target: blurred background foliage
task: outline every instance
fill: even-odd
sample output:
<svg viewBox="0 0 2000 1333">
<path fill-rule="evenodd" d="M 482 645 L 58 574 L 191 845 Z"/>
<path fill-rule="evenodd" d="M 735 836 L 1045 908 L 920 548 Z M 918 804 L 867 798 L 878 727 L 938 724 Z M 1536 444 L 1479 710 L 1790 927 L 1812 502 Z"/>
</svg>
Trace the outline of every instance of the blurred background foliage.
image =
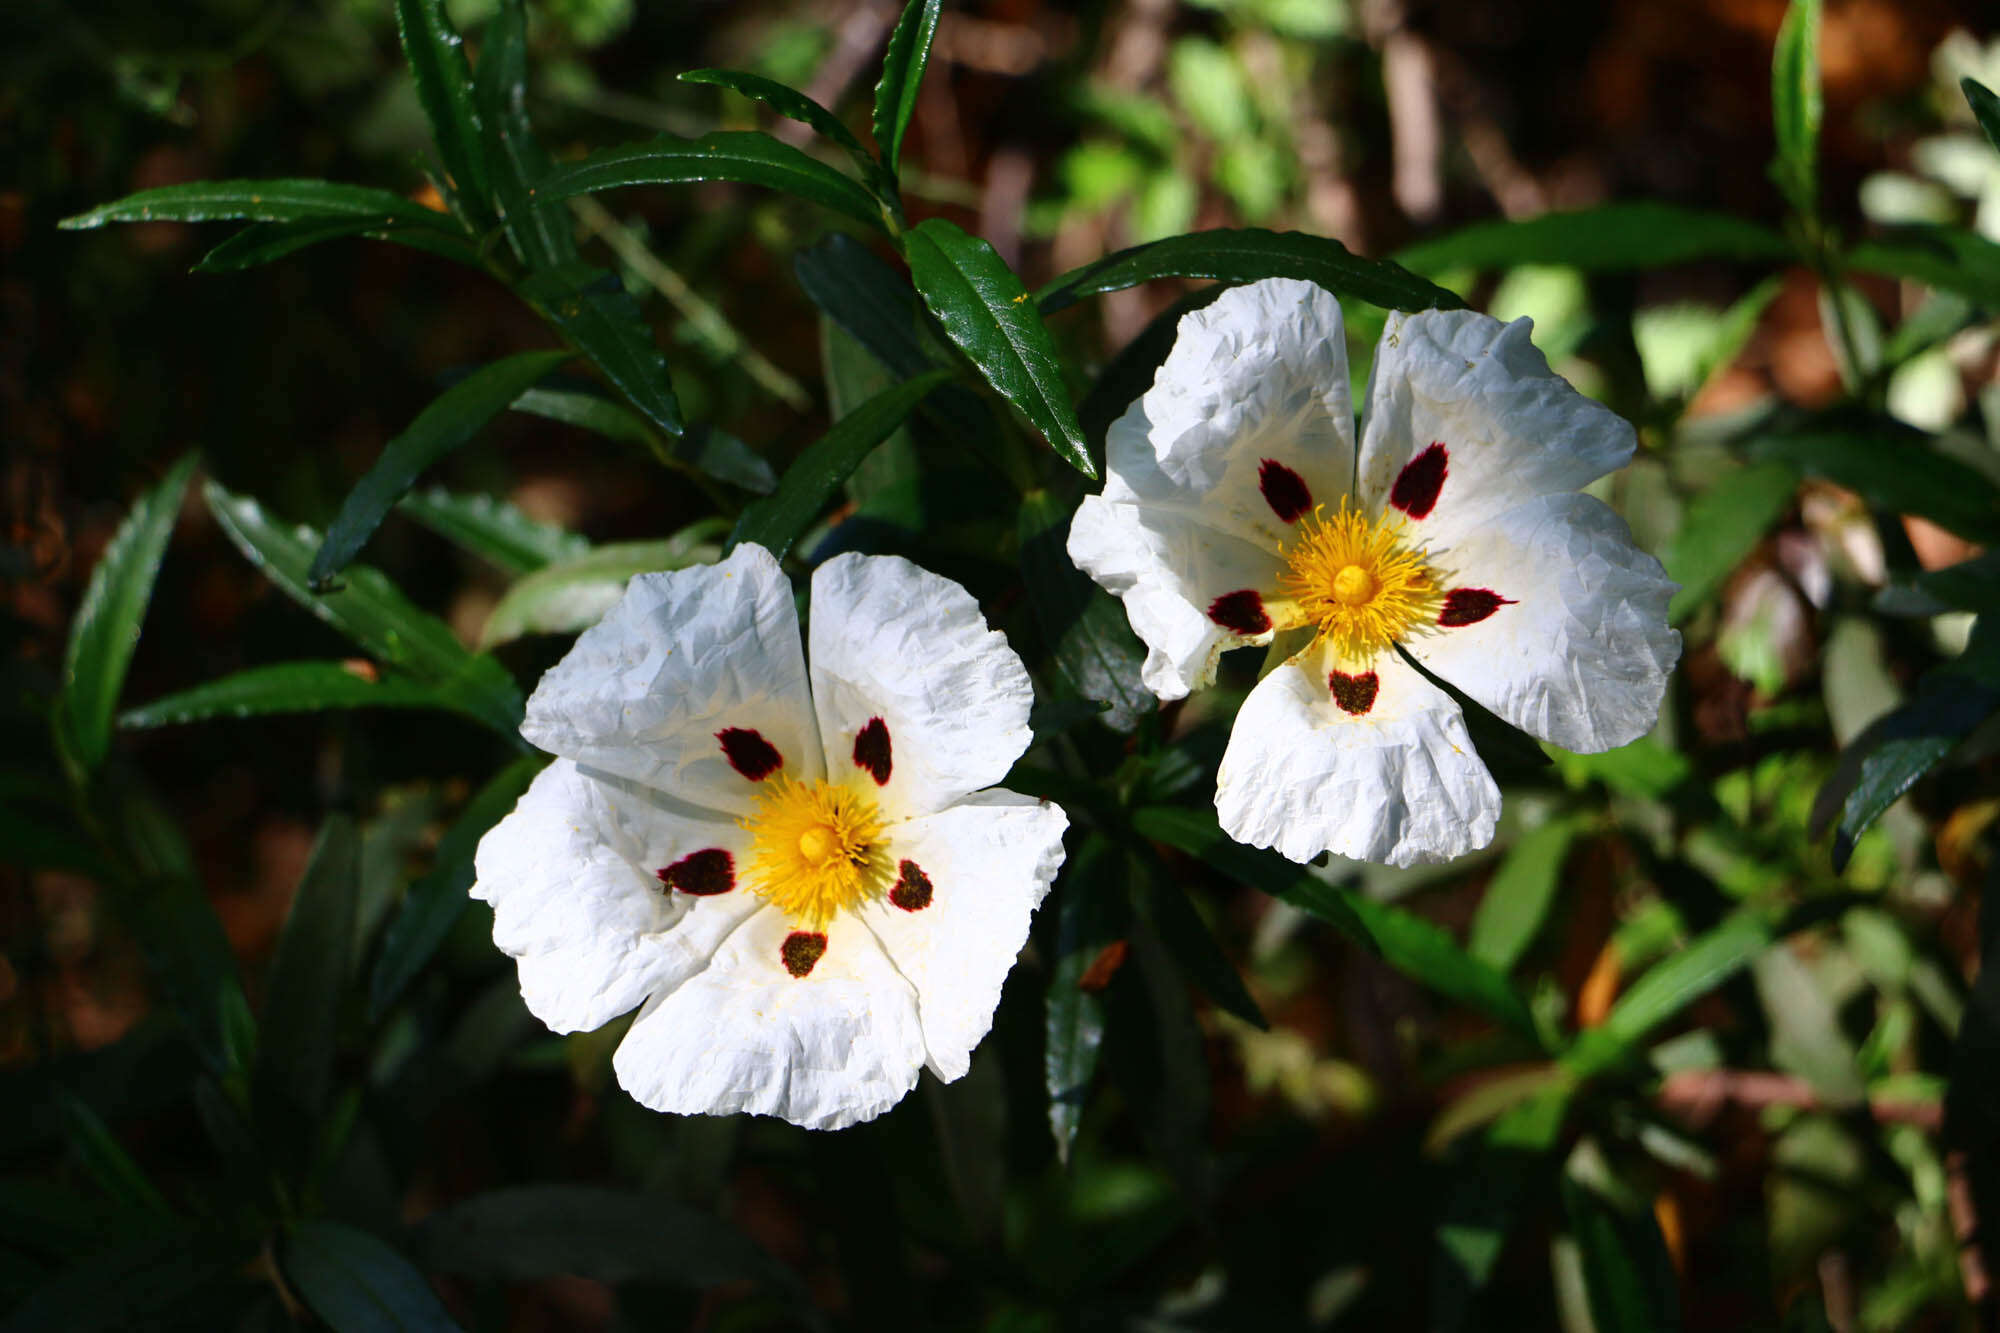
<svg viewBox="0 0 2000 1333">
<path fill-rule="evenodd" d="M 1508 798 L 1495 846 L 1443 868 L 1285 867 L 1216 850 L 1196 821 L 1250 661 L 1186 707 L 1045 708 L 1027 770 L 1079 818 L 1068 865 L 969 1076 L 842 1135 L 644 1112 L 609 1077 L 618 1028 L 558 1039 L 528 1017 L 484 907 L 463 904 L 471 846 L 533 772 L 516 745 L 468 717 L 402 708 L 191 722 L 149 704 L 255 666 L 323 658 L 371 679 L 386 653 L 299 608 L 238 552 L 329 521 L 387 441 L 468 368 L 550 342 L 533 311 L 490 277 L 406 247 L 338 240 L 241 273 L 188 274 L 223 233 L 180 221 L 74 234 L 55 222 L 136 190 L 208 178 L 318 176 L 426 198 L 431 135 L 385 0 L 211 0 L 174 6 L 29 0 L 0 14 L 0 416 L 6 423 L 0 730 L 0 1302 L 15 1327 L 333 1327 L 1648 1328 L 1906 1329 L 1995 1327 L 1991 1222 L 2000 1207 L 2000 975 L 1981 972 L 1995 828 L 1996 568 L 1982 552 L 2000 533 L 2000 254 L 1909 227 L 2000 240 L 2000 162 L 1959 81 L 2000 86 L 1994 14 L 1975 0 L 1829 3 L 1817 43 L 1824 120 L 1772 115 L 1779 0 L 1463 5 L 1327 0 L 997 0 L 945 12 L 904 155 L 904 206 L 959 221 L 1035 285 L 1120 247 L 1218 226 L 1308 231 L 1405 264 L 1503 319 L 1527 315 L 1555 367 L 1641 426 L 1641 458 L 1601 488 L 1686 588 L 1673 606 L 1688 649 L 1658 733 L 1620 752 L 1580 758 L 1481 736 Z M 873 272 L 796 198 L 712 183 L 580 200 L 575 235 L 638 301 L 665 351 L 689 435 L 586 435 L 546 383 L 434 470 L 366 554 L 406 596 L 530 683 L 629 572 L 711 557 L 727 523 L 833 422 L 897 378 L 802 289 L 811 272 Z M 681 70 L 743 68 L 809 91 L 860 130 L 893 6 L 530 1 L 527 106 L 556 159 L 658 133 L 789 125 Z M 968 583 L 1051 682 L 1063 631 L 1035 618 L 1045 534 L 1075 503 L 1073 475 L 1012 513 L 937 420 L 913 421 L 870 455 L 801 550 L 898 549 Z M 73 618 L 126 517 L 165 557 L 88 801 L 49 736 Z M 1155 319 L 1197 288 L 1169 280 L 1050 313 L 1093 442 L 1165 351 Z M 1683 217 L 1629 214 L 1591 238 L 1512 225 L 1613 200 L 1681 205 L 1755 227 L 1708 242 Z M 1357 384 L 1383 315 L 1348 302 Z M 477 35 L 501 6 L 458 0 L 450 19 Z M 206 506 L 175 462 L 196 452 L 213 488 Z M 1314 918 L 1358 916 L 1380 954 Z"/>
</svg>

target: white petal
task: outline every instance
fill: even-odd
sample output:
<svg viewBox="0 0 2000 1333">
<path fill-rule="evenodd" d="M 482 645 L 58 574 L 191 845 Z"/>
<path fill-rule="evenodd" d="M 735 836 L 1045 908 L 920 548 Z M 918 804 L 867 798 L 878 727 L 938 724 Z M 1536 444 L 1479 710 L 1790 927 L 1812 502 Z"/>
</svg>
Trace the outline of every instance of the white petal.
<svg viewBox="0 0 2000 1333">
<path fill-rule="evenodd" d="M 914 1087 L 924 1056 L 915 992 L 891 964 L 867 927 L 851 915 L 834 920 L 825 930 L 826 949 L 807 975 L 795 978 L 783 965 L 781 949 L 794 928 L 781 911 L 768 907 L 751 917 L 722 944 L 711 967 L 645 1006 L 616 1052 L 613 1065 L 619 1082 L 634 1098 L 653 1109 L 686 1114 L 750 1113 L 777 1116 L 808 1128 L 835 1129 L 880 1115 Z"/>
<path fill-rule="evenodd" d="M 720 564 L 633 577 L 622 600 L 545 675 L 528 702 L 522 734 L 543 749 L 734 816 L 751 812 L 759 784 L 733 768 L 718 741 L 724 729 L 753 729 L 781 755 L 784 771 L 801 780 L 815 780 L 824 771 L 808 692 L 792 590 L 775 561 L 761 546 L 745 545 Z"/>
<path fill-rule="evenodd" d="M 830 776 L 885 775 L 888 781 L 862 784 L 878 792 L 882 807 L 891 817 L 928 813 L 1002 779 L 1032 739 L 1027 721 L 1034 695 L 1026 670 L 1001 633 L 989 629 L 974 599 L 962 586 L 899 557 L 849 554 L 829 559 L 813 575 L 809 633 L 813 698 Z M 865 753 L 877 766 L 866 771 L 857 760 L 857 741 L 866 728 Z"/>
<path fill-rule="evenodd" d="M 1295 861 L 1306 862 L 1322 851 L 1399 866 L 1443 861 L 1483 846 L 1492 840 L 1501 794 L 1473 749 L 1459 706 L 1391 651 L 1380 654 L 1368 668 L 1376 677 L 1374 697 L 1364 713 L 1350 713 L 1340 706 L 1328 687 L 1329 657 L 1315 646 L 1274 671 L 1254 688 L 1237 715 L 1218 775 L 1216 805 L 1222 828 L 1238 841 L 1275 849 Z"/>
<path fill-rule="evenodd" d="M 718 938 L 760 902 L 746 889 L 699 900 L 665 890 L 656 872 L 694 851 L 720 847 L 740 857 L 748 838 L 739 828 L 613 777 L 589 773 L 559 759 L 539 774 L 513 810 L 483 838 L 475 854 L 476 881 L 470 893 L 493 906 L 495 944 L 518 960 L 524 999 L 530 1011 L 556 1032 L 589 1030 L 635 1007 L 649 994 L 705 966 Z"/>
<path fill-rule="evenodd" d="M 1057 806 L 1002 790 L 988 790 L 934 814 L 895 827 L 889 834 L 890 857 L 915 864 L 929 882 L 932 898 L 919 910 L 905 910 L 889 900 L 874 900 L 861 915 L 882 942 L 896 968 L 915 986 L 929 1066 L 942 1080 L 951 1081 L 966 1073 L 971 1051 L 990 1029 L 1005 978 L 1027 939 L 1030 917 L 1046 894 L 1063 858 L 1062 836 L 1068 820 Z"/>
<path fill-rule="evenodd" d="M 1532 322 L 1524 318 L 1507 325 L 1470 310 L 1391 314 L 1371 374 L 1360 459 L 1360 492 L 1368 513 L 1382 513 L 1405 466 L 1435 443 L 1446 449 L 1446 477 L 1427 516 L 1410 515 L 1414 537 L 1446 544 L 1520 503 L 1540 495 L 1574 491 L 1628 462 L 1636 446 L 1632 426 L 1607 408 L 1580 394 L 1552 371 L 1530 340 Z"/>
<path fill-rule="evenodd" d="M 1624 520 L 1590 495 L 1544 496 L 1508 511 L 1461 538 L 1438 558 L 1448 587 L 1478 587 L 1512 600 L 1478 622 L 1454 628 L 1434 627 L 1406 643 L 1423 664 L 1508 721 L 1538 737 L 1578 752 L 1598 752 L 1634 741 L 1655 726 L 1666 681 L 1680 654 L 1680 635 L 1667 624 L 1666 605 L 1677 588 L 1655 558 L 1636 549 Z"/>
</svg>

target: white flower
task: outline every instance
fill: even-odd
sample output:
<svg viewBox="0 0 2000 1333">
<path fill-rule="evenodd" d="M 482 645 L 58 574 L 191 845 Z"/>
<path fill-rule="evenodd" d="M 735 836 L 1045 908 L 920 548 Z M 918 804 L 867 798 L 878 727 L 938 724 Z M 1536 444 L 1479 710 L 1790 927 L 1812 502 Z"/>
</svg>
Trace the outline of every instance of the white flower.
<svg viewBox="0 0 2000 1333">
<path fill-rule="evenodd" d="M 1628 743 L 1652 728 L 1680 644 L 1664 613 L 1675 586 L 1608 507 L 1577 489 L 1626 463 L 1635 448 L 1631 426 L 1551 373 L 1524 319 L 1508 325 L 1469 311 L 1391 315 L 1374 364 L 1357 454 L 1340 308 L 1332 294 L 1304 281 L 1270 280 L 1234 289 L 1186 319 L 1153 387 L 1108 432 L 1106 489 L 1082 503 L 1068 538 L 1071 558 L 1122 600 L 1148 651 L 1142 678 L 1161 699 L 1178 698 L 1211 680 L 1220 652 L 1294 631 L 1301 648 L 1256 686 L 1239 712 L 1218 774 L 1217 813 L 1230 836 L 1304 862 L 1323 851 L 1399 865 L 1448 859 L 1491 841 L 1500 792 L 1472 749 L 1460 707 L 1404 660 L 1402 651 L 1517 727 L 1573 751 L 1595 752 Z"/>
<path fill-rule="evenodd" d="M 791 587 L 763 547 L 741 546 L 721 564 L 633 578 L 624 597 L 543 679 L 528 703 L 523 735 L 559 756 L 477 849 L 475 895 L 494 906 L 496 944 L 515 958 L 527 1007 L 555 1032 L 585 1031 L 640 1006 L 613 1060 L 619 1083 L 645 1106 L 683 1113 L 758 1112 L 815 1128 L 837 1128 L 881 1114 L 913 1088 L 921 1065 L 947 1081 L 963 1075 L 1060 861 L 1066 818 L 1057 807 L 993 787 L 1027 745 L 1031 686 L 1021 662 L 962 587 L 898 558 L 843 555 L 819 567 L 812 580 L 808 673 Z"/>
</svg>

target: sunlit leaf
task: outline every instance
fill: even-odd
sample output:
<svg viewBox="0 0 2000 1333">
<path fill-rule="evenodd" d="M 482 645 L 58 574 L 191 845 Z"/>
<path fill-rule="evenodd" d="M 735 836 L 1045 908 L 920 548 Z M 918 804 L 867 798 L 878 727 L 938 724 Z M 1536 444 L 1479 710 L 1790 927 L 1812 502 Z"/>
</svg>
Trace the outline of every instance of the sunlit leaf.
<svg viewBox="0 0 2000 1333">
<path fill-rule="evenodd" d="M 904 134 L 914 111 L 941 12 L 941 0 L 909 0 L 890 36 L 880 78 L 876 86 L 872 126 L 882 162 L 892 175 L 898 171 Z"/>
<path fill-rule="evenodd" d="M 1715 593 L 1790 507 L 1798 484 L 1798 471 L 1789 463 L 1775 459 L 1733 472 L 1693 499 L 1672 541 L 1660 554 L 1668 575 L 1681 585 L 1668 605 L 1669 622 L 1679 623 Z"/>
<path fill-rule="evenodd" d="M 860 184 L 811 157 L 763 133 L 752 131 L 716 131 L 693 140 L 665 134 L 649 142 L 596 152 L 576 161 L 559 164 L 534 191 L 537 199 L 550 200 L 638 185 L 681 184 L 716 180 L 755 185 L 775 189 L 821 205 L 871 227 L 882 227 L 881 206 Z"/>
<path fill-rule="evenodd" d="M 1404 266 L 1424 273 L 1452 268 L 1501 269 L 1531 264 L 1563 266 L 1592 272 L 1662 267 L 1704 259 L 1781 260 L 1791 256 L 1790 245 L 1775 231 L 1741 218 L 1648 201 L 1612 203 L 1578 211 L 1544 213 L 1530 218 L 1477 223 L 1400 251 L 1394 258 Z"/>
<path fill-rule="evenodd" d="M 683 421 L 664 357 L 636 302 L 611 272 L 580 263 L 561 264 L 532 274 L 516 286 L 516 293 L 557 328 L 567 341 L 599 367 L 614 388 L 661 430 L 676 436 L 683 431 Z"/>
<path fill-rule="evenodd" d="M 447 14 L 444 0 L 395 0 L 395 14 L 400 40 L 441 159 L 462 205 L 475 217 L 490 218 L 491 210 L 484 133 L 462 40 Z"/>
<path fill-rule="evenodd" d="M 127 710 L 117 718 L 121 728 L 141 729 L 222 718 L 236 719 L 277 714 L 373 707 L 456 709 L 458 701 L 428 684 L 398 676 L 385 676 L 357 664 L 329 661 L 302 661 L 251 668 Z"/>
<path fill-rule="evenodd" d="M 1821 0 L 1791 0 L 1774 45 L 1772 76 L 1773 121 L 1777 152 L 1771 168 L 1772 176 L 1795 212 L 1809 217 L 1816 212 L 1818 143 L 1823 113 L 1819 55 L 1821 20 Z"/>
<path fill-rule="evenodd" d="M 1474 917 L 1467 945 L 1468 953 L 1504 972 L 1512 969 L 1540 931 L 1560 885 L 1563 866 L 1579 827 L 1571 819 L 1555 818 L 1524 835 L 1511 847 L 1487 886 Z"/>
<path fill-rule="evenodd" d="M 574 633 L 595 623 L 617 602 L 634 574 L 682 568 L 714 560 L 720 551 L 710 538 L 720 538 L 724 519 L 704 521 L 700 531 L 661 541 L 606 544 L 589 550 L 586 554 L 544 567 L 516 581 L 493 608 L 481 636 L 482 647 L 488 648 L 530 634 Z"/>
<path fill-rule="evenodd" d="M 359 219 L 387 228 L 402 225 L 456 231 L 450 218 L 387 190 L 308 179 L 271 179 L 198 182 L 146 190 L 60 221 L 63 229 L 89 229 L 113 222 L 240 220 L 286 222 Z"/>
<path fill-rule="evenodd" d="M 525 575 L 546 565 L 582 555 L 590 549 L 588 540 L 555 525 L 532 519 L 511 503 L 481 494 L 457 494 L 439 487 L 405 496 L 397 507 L 450 541 L 513 576 Z M 524 401 L 542 391 L 531 390 L 513 405 L 520 411 Z"/>
<path fill-rule="evenodd" d="M 1563 1060 L 1578 1076 L 1588 1076 L 1626 1060 L 1655 1028 L 1679 1014 L 1686 1006 L 1744 970 L 1757 955 L 1772 945 L 1776 931 L 1758 912 L 1745 908 L 1664 958 L 1638 978 L 1613 1005 L 1602 1025 L 1584 1033 Z"/>
</svg>

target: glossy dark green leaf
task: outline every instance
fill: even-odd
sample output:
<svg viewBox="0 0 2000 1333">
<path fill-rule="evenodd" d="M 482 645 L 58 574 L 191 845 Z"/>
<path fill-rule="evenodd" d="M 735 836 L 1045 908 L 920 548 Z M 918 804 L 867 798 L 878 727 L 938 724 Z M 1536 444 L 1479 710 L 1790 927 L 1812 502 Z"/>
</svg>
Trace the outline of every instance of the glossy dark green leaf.
<svg viewBox="0 0 2000 1333">
<path fill-rule="evenodd" d="M 54 1101 L 63 1137 L 78 1164 L 105 1195 L 132 1210 L 166 1216 L 173 1210 L 137 1162 L 126 1151 L 100 1117 L 86 1102 L 67 1090 L 58 1088 Z"/>
<path fill-rule="evenodd" d="M 1416 271 L 1435 272 L 1450 268 L 1501 269 L 1530 264 L 1563 266 L 1588 271 L 1614 271 L 1660 267 L 1706 259 L 1781 260 L 1791 256 L 1789 244 L 1775 231 L 1741 218 L 1653 202 L 1613 203 L 1579 211 L 1546 213 L 1531 218 L 1477 223 L 1398 252 L 1396 261 Z"/>
<path fill-rule="evenodd" d="M 891 34 L 875 93 L 872 128 L 882 162 L 892 175 L 898 171 L 904 134 L 914 112 L 941 11 L 941 0 L 909 0 Z"/>
<path fill-rule="evenodd" d="M 558 165 L 534 192 L 537 199 L 554 200 L 610 189 L 653 184 L 681 184 L 715 180 L 736 182 L 775 189 L 821 205 L 869 226 L 882 227 L 882 208 L 860 183 L 768 135 L 752 131 L 716 131 L 693 140 L 665 134 L 649 142 L 596 152 L 576 161 Z"/>
<path fill-rule="evenodd" d="M 1242 977 L 1181 885 L 1166 874 L 1164 865 L 1157 863 L 1145 866 L 1131 896 L 1136 910 L 1169 951 L 1180 971 L 1223 1009 L 1259 1029 L 1268 1030 L 1269 1024 L 1245 985 Z"/>
<path fill-rule="evenodd" d="M 861 459 L 907 418 L 926 394 L 950 378 L 950 371 L 936 370 L 888 388 L 836 423 L 828 433 L 806 449 L 785 472 L 775 493 L 747 507 L 729 537 L 730 548 L 748 542 L 760 544 L 782 559 L 802 532 L 817 517 Z"/>
<path fill-rule="evenodd" d="M 1386 308 L 1408 310 L 1463 308 L 1463 300 L 1394 262 L 1357 257 L 1334 239 L 1293 232 L 1278 233 L 1260 229 L 1216 229 L 1168 238 L 1120 251 L 1056 278 L 1036 294 L 1043 313 L 1052 314 L 1084 297 L 1123 289 L 1162 277 L 1211 278 L 1230 283 L 1247 283 L 1274 277 L 1304 279 L 1335 292 Z"/>
<path fill-rule="evenodd" d="M 800 91 L 761 75 L 745 71 L 714 69 L 681 72 L 677 77 L 682 82 L 722 87 L 763 103 L 787 118 L 804 124 L 845 149 L 859 162 L 867 159 L 866 149 L 844 123 L 827 108 Z"/>
<path fill-rule="evenodd" d="M 1092 978 L 1088 989 L 1082 984 L 1101 955 L 1119 939 L 1124 925 L 1127 858 L 1123 849 L 1101 834 L 1091 834 L 1064 870 L 1060 889 L 1056 955 L 1044 1000 L 1044 1080 L 1049 1100 L 1048 1116 L 1059 1160 L 1067 1164 L 1089 1090 L 1099 1063 L 1105 1028 L 1104 978 Z"/>
<path fill-rule="evenodd" d="M 460 36 L 447 14 L 444 0 L 395 0 L 395 14 L 400 40 L 440 156 L 461 203 L 474 217 L 491 218 L 491 194 L 487 168 L 485 140 L 471 73 Z"/>
<path fill-rule="evenodd" d="M 240 1279 L 236 1272 L 247 1256 L 232 1247 L 178 1227 L 93 1252 L 58 1272 L 7 1314 L 6 1333 L 124 1333 L 144 1329 L 175 1329 L 187 1327 L 190 1299 Z"/>
<path fill-rule="evenodd" d="M 443 214 L 433 214 L 435 224 L 415 224 L 399 219 L 389 226 L 373 218 L 334 218 L 281 222 L 258 222 L 245 227 L 209 251 L 192 269 L 204 273 L 234 272 L 269 263 L 322 242 L 355 236 L 401 244 L 475 268 L 484 267 L 477 251 L 458 233 L 456 221 Z"/>
<path fill-rule="evenodd" d="M 480 113 L 485 153 L 497 214 L 518 257 L 533 271 L 575 262 L 579 256 L 570 210 L 557 202 L 536 200 L 529 193 L 553 166 L 546 150 L 535 137 L 526 109 L 526 25 L 524 7 L 520 0 L 506 0 L 484 29 L 474 81 L 474 97 Z"/>
<path fill-rule="evenodd" d="M 1758 546 L 1767 531 L 1789 510 L 1798 485 L 1798 470 L 1785 461 L 1771 460 L 1733 472 L 1691 500 L 1678 531 L 1660 556 L 1669 576 L 1681 585 L 1668 605 L 1669 621 L 1678 624 L 1718 591 L 1741 562 Z"/>
<path fill-rule="evenodd" d="M 306 573 L 320 536 L 308 527 L 289 527 L 273 521 L 254 500 L 232 495 L 211 481 L 203 494 L 219 523 L 245 556 L 292 599 L 352 638 L 375 657 L 442 691 L 461 709 L 515 740 L 525 701 L 512 677 L 491 657 L 469 653 L 444 623 L 414 607 L 380 572 L 357 566 L 346 571 L 340 589 L 319 596 L 307 590 Z"/>
<path fill-rule="evenodd" d="M 431 686 L 405 677 L 372 675 L 341 661 L 304 661 L 251 668 L 154 701 L 120 714 L 117 724 L 126 729 L 139 729 L 217 719 L 370 707 L 426 708 L 455 709 L 455 700 Z"/>
<path fill-rule="evenodd" d="M 590 550 L 588 540 L 557 526 L 532 519 L 511 503 L 481 494 L 457 494 L 438 488 L 405 496 L 397 508 L 467 551 L 482 558 L 509 575 L 520 576 L 553 563 L 579 556 Z M 513 405 L 520 411 L 522 402 L 542 391 L 531 390 Z M 623 413 L 613 404 L 603 404 Z"/>
<path fill-rule="evenodd" d="M 1818 141 L 1824 112 L 1819 59 L 1821 0 L 1791 0 L 1774 45 L 1772 73 L 1773 119 L 1777 153 L 1771 168 L 1772 176 L 1795 212 L 1809 217 L 1816 212 Z"/>
<path fill-rule="evenodd" d="M 1977 121 L 1989 142 L 2000 152 L 2000 97 L 1979 81 L 1969 77 L 1961 78 L 1960 86 Z"/>
<path fill-rule="evenodd" d="M 90 229 L 114 222 L 241 220 L 276 222 L 359 218 L 384 227 L 406 224 L 424 228 L 450 227 L 450 222 L 424 206 L 386 190 L 308 179 L 272 179 L 197 182 L 142 191 L 59 222 L 63 229 Z"/>
<path fill-rule="evenodd" d="M 1566 1173 L 1560 1187 L 1571 1231 L 1580 1252 L 1589 1308 L 1595 1333 L 1676 1333 L 1681 1328 L 1677 1274 L 1653 1212 L 1643 1207 L 1627 1213 Z"/>
<path fill-rule="evenodd" d="M 714 542 L 726 520 L 705 520 L 702 532 L 661 541 L 606 544 L 578 557 L 545 567 L 514 582 L 489 613 L 480 644 L 486 648 L 530 634 L 573 634 L 597 622 L 621 597 L 634 574 L 674 569 L 713 561 L 721 552 Z"/>
<path fill-rule="evenodd" d="M 1522 1200 L 1538 1179 L 1546 1176 L 1569 1109 L 1570 1088 L 1554 1084 L 1498 1117 L 1477 1144 L 1460 1144 L 1452 1160 L 1452 1181 L 1435 1234 L 1431 1261 L 1432 1333 L 1453 1333 L 1465 1323 L 1475 1295 L 1489 1283 L 1509 1233 L 1525 1220 Z"/>
<path fill-rule="evenodd" d="M 309 586 L 318 591 L 352 560 L 394 506 L 405 495 L 421 473 L 468 440 L 537 381 L 571 358 L 568 350 L 544 350 L 518 354 L 480 368 L 457 382 L 426 407 L 407 429 L 387 443 L 375 463 L 347 497 L 314 558 L 308 574 Z"/>
<path fill-rule="evenodd" d="M 611 272 L 576 262 L 537 272 L 518 284 L 515 291 L 556 327 L 566 340 L 599 368 L 617 391 L 659 429 L 676 437 L 683 431 L 683 422 L 664 357 L 637 303 Z"/>
<path fill-rule="evenodd" d="M 261 1017 L 258 1059 L 259 1123 L 273 1127 L 288 1119 L 297 1129 L 309 1132 L 310 1120 L 324 1105 L 330 1082 L 339 1013 L 351 964 L 360 871 L 360 839 L 352 818 L 342 814 L 328 816 L 296 889 L 269 972 Z"/>
<path fill-rule="evenodd" d="M 1584 1033 L 1562 1060 L 1578 1076 L 1589 1076 L 1629 1058 L 1654 1029 L 1678 1015 L 1685 1007 L 1744 970 L 1757 955 L 1776 941 L 1775 928 L 1754 911 L 1744 908 L 1664 958 L 1639 977 L 1613 1005 L 1603 1024 Z"/>
<path fill-rule="evenodd" d="M 911 378 L 933 368 L 936 363 L 920 332 L 926 320 L 919 297 L 906 279 L 861 243 L 845 233 L 834 232 L 795 254 L 793 271 L 806 295 L 853 339 L 869 351 L 885 367 L 899 378 Z"/>
<path fill-rule="evenodd" d="M 1014 405 L 1066 461 L 1092 479 L 1097 478 L 1069 397 L 1053 339 L 1019 279 L 991 246 L 943 219 L 931 218 L 904 235 L 905 251 L 916 287 L 949 336 L 1004 398 Z"/>
<path fill-rule="evenodd" d="M 1942 291 L 1957 292 L 1989 308 L 2000 307 L 2000 244 L 1965 228 L 1914 225 L 1897 228 L 1892 234 L 1857 244 L 1843 257 L 1850 268 L 1923 283 Z"/>
<path fill-rule="evenodd" d="M 373 1235 L 338 1222 L 315 1220 L 297 1224 L 283 1240 L 279 1258 L 286 1278 L 304 1304 L 336 1333 L 456 1333 L 458 1328 L 421 1272 L 397 1251 Z"/>
<path fill-rule="evenodd" d="M 1528 832 L 1515 842 L 1488 883 L 1473 919 L 1467 943 L 1468 953 L 1505 973 L 1511 970 L 1539 933 L 1560 886 L 1562 871 L 1579 825 L 1569 818 L 1555 818 Z"/>
<path fill-rule="evenodd" d="M 511 810 L 545 763 L 540 756 L 524 756 L 500 771 L 475 793 L 438 842 L 432 870 L 412 884 L 384 932 L 381 950 L 369 981 L 370 1021 L 378 1021 L 433 956 L 470 903 L 468 892 L 474 881 L 474 853 L 481 838 Z"/>
<path fill-rule="evenodd" d="M 1067 556 L 1066 543 L 1072 513 L 1046 492 L 1036 491 L 1023 499 L 1017 525 L 1024 585 L 1042 637 L 1063 680 L 1079 697 L 1105 706 L 1100 718 L 1116 731 L 1129 732 L 1157 705 L 1139 675 L 1146 651 L 1132 631 L 1122 604 L 1079 571 Z"/>
<path fill-rule="evenodd" d="M 192 453 L 180 461 L 160 483 L 140 497 L 94 567 L 84 598 L 70 629 L 56 716 L 67 749 L 86 771 L 97 768 L 108 748 L 114 714 L 152 593 L 156 576 L 196 460 Z"/>
<path fill-rule="evenodd" d="M 1974 468 L 1931 447 L 1919 432 L 1885 429 L 1878 431 L 1820 430 L 1761 439 L 1750 445 L 1753 460 L 1783 462 L 1809 475 L 1822 477 L 1856 492 L 1876 508 L 1892 513 L 1920 515 L 1970 540 L 2000 541 L 2000 488 Z"/>
</svg>

